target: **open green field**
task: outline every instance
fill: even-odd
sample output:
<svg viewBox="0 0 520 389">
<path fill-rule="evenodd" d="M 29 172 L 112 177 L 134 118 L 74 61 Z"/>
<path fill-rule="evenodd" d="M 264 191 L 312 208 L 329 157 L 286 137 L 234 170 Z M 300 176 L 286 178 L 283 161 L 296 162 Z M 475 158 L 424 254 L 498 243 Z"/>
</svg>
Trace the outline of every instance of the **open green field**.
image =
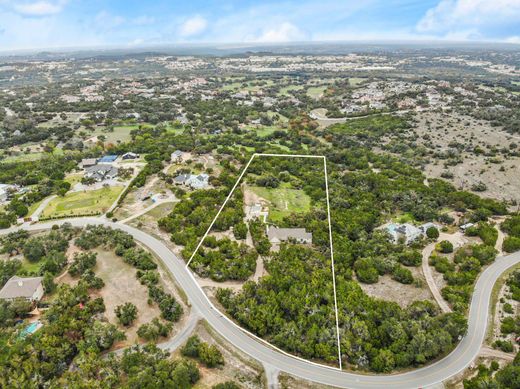
<svg viewBox="0 0 520 389">
<path fill-rule="evenodd" d="M 282 187 L 276 188 L 269 188 L 254 186 L 248 188 L 261 198 L 262 198 L 270 202 L 269 220 L 274 221 L 279 221 L 292 213 L 304 213 L 309 211 L 311 207 L 311 198 L 302 190 Z"/>
<path fill-rule="evenodd" d="M 268 136 L 272 134 L 276 131 L 283 131 L 285 132 L 286 130 L 280 127 L 276 126 L 247 126 L 249 127 L 245 127 L 250 131 L 255 131 L 258 136 L 263 137 Z"/>
<path fill-rule="evenodd" d="M 368 79 L 364 78 L 352 77 L 353 78 L 349 78 L 349 85 L 353 86 L 357 86 L 361 84 L 362 83 Z"/>
<path fill-rule="evenodd" d="M 278 93 L 279 96 L 288 96 L 292 95 L 289 93 L 292 91 L 298 91 L 303 89 L 304 87 L 301 85 L 288 85 L 281 88 Z"/>
<path fill-rule="evenodd" d="M 63 197 L 58 197 L 52 200 L 42 212 L 42 218 L 53 217 L 63 217 L 86 214 L 104 213 L 115 201 L 124 188 L 123 186 L 116 186 L 112 187 L 108 187 L 96 190 L 69 193 Z"/>
<path fill-rule="evenodd" d="M 59 156 L 65 154 L 61 148 L 55 148 L 52 153 L 42 152 L 20 153 L 14 155 L 8 156 L 4 159 L 0 161 L 0 163 L 9 163 L 24 162 L 37 161 L 47 156 L 54 155 Z"/>
<path fill-rule="evenodd" d="M 316 99 L 318 99 L 322 97 L 324 93 L 327 88 L 326 86 L 319 86 L 315 87 L 309 87 L 306 92 L 309 97 Z"/>
</svg>

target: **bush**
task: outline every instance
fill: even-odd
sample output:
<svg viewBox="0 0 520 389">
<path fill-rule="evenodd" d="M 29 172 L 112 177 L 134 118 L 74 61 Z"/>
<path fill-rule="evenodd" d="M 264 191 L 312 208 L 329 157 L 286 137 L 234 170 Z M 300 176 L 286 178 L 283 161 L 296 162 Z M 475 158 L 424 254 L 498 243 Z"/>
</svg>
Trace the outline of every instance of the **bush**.
<svg viewBox="0 0 520 389">
<path fill-rule="evenodd" d="M 354 268 L 357 277 L 359 281 L 368 284 L 372 284 L 377 282 L 379 277 L 379 273 L 374 264 L 372 260 L 366 258 L 355 261 Z"/>
<path fill-rule="evenodd" d="M 248 230 L 247 224 L 242 221 L 234 225 L 233 230 L 234 237 L 238 240 L 242 240 L 246 239 Z"/>
<path fill-rule="evenodd" d="M 201 343 L 201 342 L 200 338 L 196 335 L 194 335 L 189 338 L 186 343 L 181 349 L 181 353 L 182 355 L 187 357 L 198 358 L 199 356 L 199 347 Z"/>
<path fill-rule="evenodd" d="M 162 337 L 167 337 L 171 331 L 174 326 L 170 323 L 162 323 L 158 318 L 154 318 L 150 323 L 147 323 L 140 326 L 136 334 L 141 338 L 148 341 L 155 341 Z"/>
<path fill-rule="evenodd" d="M 181 354 L 184 356 L 198 359 L 208 367 L 213 367 L 224 364 L 224 360 L 222 355 L 219 349 L 214 345 L 209 345 L 208 343 L 202 342 L 198 336 L 194 335 L 195 336 L 191 336 L 181 350 Z"/>
<path fill-rule="evenodd" d="M 124 326 L 130 326 L 134 322 L 137 317 L 137 307 L 133 304 L 129 302 L 124 304 L 117 306 L 114 312 L 120 323 Z"/>
<path fill-rule="evenodd" d="M 395 266 L 395 267 L 392 273 L 392 278 L 397 281 L 404 284 L 410 284 L 412 283 L 414 279 L 412 274 L 410 270 L 405 268 L 401 266 Z"/>
<path fill-rule="evenodd" d="M 69 266 L 69 271 L 70 275 L 75 276 L 81 275 L 86 272 L 86 271 L 95 267 L 97 260 L 97 254 L 92 252 L 88 252 L 84 253 L 76 253 L 74 256 L 74 260 L 70 267 Z"/>
<path fill-rule="evenodd" d="M 438 239 L 439 237 L 439 230 L 435 227 L 431 226 L 433 227 L 429 227 L 426 232 L 426 236 L 430 239 Z"/>
<path fill-rule="evenodd" d="M 517 251 L 520 250 L 520 238 L 518 237 L 510 236 L 506 238 L 505 237 L 503 244 L 503 250 L 508 253 L 512 253 Z"/>
<path fill-rule="evenodd" d="M 452 253 L 453 251 L 453 244 L 450 242 L 446 240 L 442 241 L 437 245 L 437 250 L 441 252 L 442 253 Z"/>
<path fill-rule="evenodd" d="M 496 348 L 497 348 L 504 352 L 513 352 L 514 349 L 512 344 L 510 341 L 498 340 L 493 343 L 493 347 Z"/>
</svg>

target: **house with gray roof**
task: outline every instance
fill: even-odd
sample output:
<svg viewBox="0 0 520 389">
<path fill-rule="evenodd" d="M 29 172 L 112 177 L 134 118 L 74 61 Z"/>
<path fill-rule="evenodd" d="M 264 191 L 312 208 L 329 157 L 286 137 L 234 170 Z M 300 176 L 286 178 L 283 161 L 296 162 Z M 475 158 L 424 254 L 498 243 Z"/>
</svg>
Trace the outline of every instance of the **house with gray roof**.
<svg viewBox="0 0 520 389">
<path fill-rule="evenodd" d="M 0 299 L 8 300 L 12 300 L 20 298 L 30 301 L 39 301 L 43 297 L 44 291 L 42 281 L 44 277 L 36 277 L 24 278 L 16 276 L 11 277 L 0 291 Z"/>
<path fill-rule="evenodd" d="M 288 241 L 296 241 L 297 243 L 308 244 L 312 244 L 312 233 L 308 232 L 303 228 L 288 228 L 268 227 L 267 232 L 267 236 L 271 244 L 277 244 Z"/>
<path fill-rule="evenodd" d="M 193 175 L 195 174 L 182 174 L 174 178 L 174 183 L 179 185 L 183 185 L 189 187 L 193 189 L 205 189 L 209 187 L 209 175 L 202 173 L 204 174 Z"/>
<path fill-rule="evenodd" d="M 100 182 L 105 180 L 114 179 L 118 174 L 118 168 L 111 165 L 103 164 L 101 165 L 97 165 L 86 168 L 84 176 L 87 178 L 93 178 L 95 181 Z"/>
</svg>

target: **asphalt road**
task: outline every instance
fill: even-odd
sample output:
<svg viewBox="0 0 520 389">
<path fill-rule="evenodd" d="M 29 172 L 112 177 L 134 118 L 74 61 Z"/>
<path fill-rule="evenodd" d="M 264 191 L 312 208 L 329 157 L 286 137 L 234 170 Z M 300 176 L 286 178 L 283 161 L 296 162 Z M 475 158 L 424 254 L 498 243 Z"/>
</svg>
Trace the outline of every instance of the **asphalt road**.
<svg viewBox="0 0 520 389">
<path fill-rule="evenodd" d="M 426 387 L 443 381 L 453 376 L 468 366 L 478 354 L 486 333 L 491 292 L 494 284 L 503 272 L 520 261 L 520 252 L 499 258 L 483 272 L 477 281 L 470 308 L 467 334 L 449 355 L 436 363 L 409 372 L 391 375 L 365 375 L 343 372 L 331 367 L 316 364 L 290 355 L 269 345 L 262 340 L 247 333 L 216 309 L 198 285 L 190 271 L 186 267 L 184 261 L 176 257 L 162 242 L 140 230 L 126 225 L 114 223 L 98 218 L 84 218 L 80 219 L 63 220 L 58 222 L 25 226 L 23 228 L 30 230 L 48 229 L 53 224 L 60 224 L 67 221 L 76 226 L 83 226 L 87 224 L 102 224 L 128 232 L 137 240 L 152 250 L 164 263 L 187 295 L 192 306 L 220 334 L 233 345 L 260 362 L 270 365 L 281 371 L 312 381 L 343 388 L 374 388 L 397 389 Z M 5 229 L 2 233 L 9 232 Z"/>
</svg>

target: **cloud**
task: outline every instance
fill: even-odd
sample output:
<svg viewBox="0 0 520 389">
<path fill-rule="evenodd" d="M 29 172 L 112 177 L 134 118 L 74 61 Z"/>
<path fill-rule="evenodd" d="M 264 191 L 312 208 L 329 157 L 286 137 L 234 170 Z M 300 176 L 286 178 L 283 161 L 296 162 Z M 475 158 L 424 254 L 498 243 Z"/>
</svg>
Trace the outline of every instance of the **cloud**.
<svg viewBox="0 0 520 389">
<path fill-rule="evenodd" d="M 202 33 L 207 29 L 208 23 L 206 19 L 198 15 L 197 15 L 188 19 L 180 26 L 179 35 L 182 37 L 186 38 L 198 35 Z"/>
<path fill-rule="evenodd" d="M 61 12 L 66 2 L 62 0 L 57 2 L 41 1 L 32 2 L 26 3 L 18 3 L 13 5 L 13 10 L 18 13 L 27 16 L 44 16 L 53 15 Z"/>
<path fill-rule="evenodd" d="M 507 37 L 504 41 L 508 43 L 519 44 L 520 44 L 520 36 L 509 36 L 511 37 Z"/>
<path fill-rule="evenodd" d="M 113 15 L 105 11 L 101 11 L 97 13 L 94 19 L 96 26 L 101 30 L 109 30 L 117 27 L 122 25 L 127 21 L 124 17 L 117 15 Z"/>
<path fill-rule="evenodd" d="M 273 28 L 268 29 L 263 32 L 256 40 L 260 42 L 277 42 L 300 41 L 307 39 L 307 34 L 306 34 L 293 24 L 289 22 L 282 22 L 281 24 Z"/>
<path fill-rule="evenodd" d="M 434 7 L 429 9 L 417 24 L 416 28 L 420 32 L 425 32 L 444 33 L 454 31 L 461 31 L 475 29 L 482 29 L 501 26 L 505 24 L 518 25 L 520 18 L 520 0 L 442 0 Z"/>
</svg>

